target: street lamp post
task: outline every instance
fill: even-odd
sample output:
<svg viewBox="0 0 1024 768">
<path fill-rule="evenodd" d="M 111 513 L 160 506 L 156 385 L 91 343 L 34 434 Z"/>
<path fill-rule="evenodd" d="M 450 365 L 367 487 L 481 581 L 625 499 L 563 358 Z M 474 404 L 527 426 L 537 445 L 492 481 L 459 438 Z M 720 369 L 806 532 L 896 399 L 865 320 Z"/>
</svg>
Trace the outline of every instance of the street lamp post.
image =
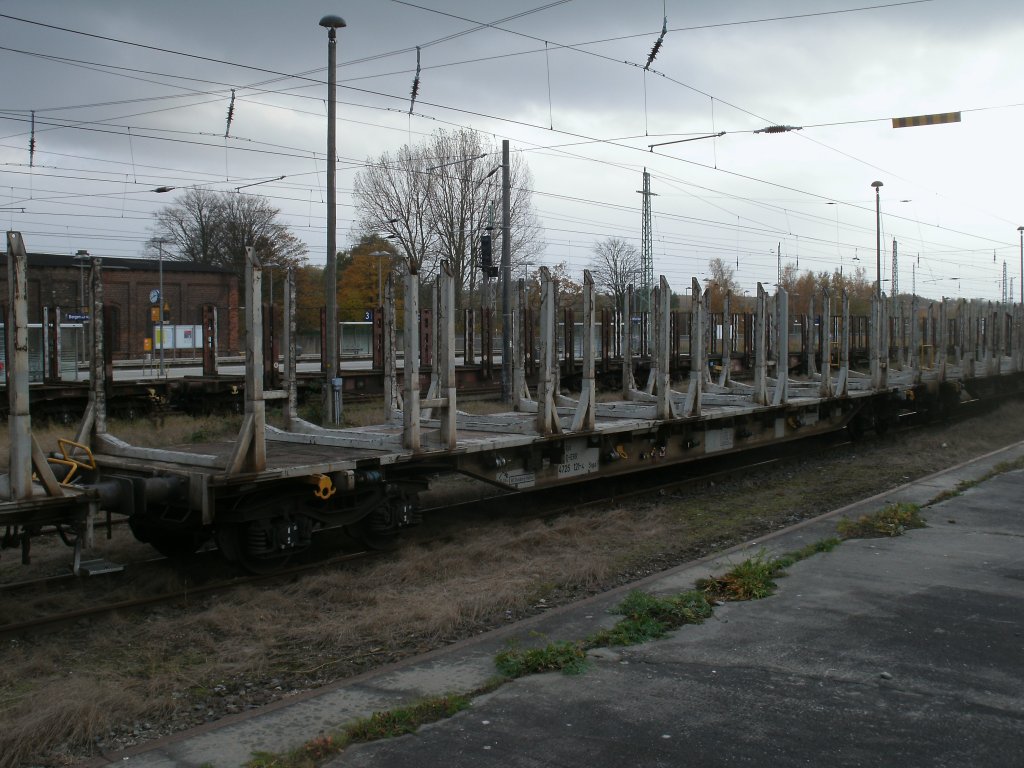
<svg viewBox="0 0 1024 768">
<path fill-rule="evenodd" d="M 160 350 L 159 367 L 160 377 L 165 377 L 165 366 L 164 349 L 165 345 L 164 330 L 164 309 L 165 303 L 162 266 L 163 254 L 162 248 L 163 244 L 163 240 L 157 240 L 158 248 L 158 291 L 159 295 L 158 304 L 158 318 Z"/>
<path fill-rule="evenodd" d="M 884 184 L 880 181 L 875 181 L 870 185 L 875 189 L 876 195 L 876 297 L 881 299 L 881 247 L 880 224 L 880 189 Z"/>
<path fill-rule="evenodd" d="M 84 284 L 84 266 L 91 256 L 87 250 L 78 250 L 75 255 L 74 260 L 78 262 L 80 276 L 79 295 L 79 307 L 78 311 L 84 313 L 86 310 Z"/>
<path fill-rule="evenodd" d="M 84 271 L 85 263 L 89 260 L 90 256 L 88 251 L 83 249 L 77 251 L 73 260 L 78 262 L 80 281 L 79 279 L 78 313 L 85 314 L 86 310 L 84 284 Z M 77 382 L 80 363 L 82 363 L 85 332 L 84 332 L 77 337 L 76 350 L 75 373 L 75 379 Z"/>
<path fill-rule="evenodd" d="M 1020 235 L 1020 247 L 1021 281 L 1021 304 L 1024 305 L 1024 226 L 1021 226 L 1017 228 Z"/>
<path fill-rule="evenodd" d="M 369 255 L 377 258 L 378 284 L 378 295 L 377 308 L 382 307 L 382 282 L 381 259 L 393 255 L 388 252 L 382 251 L 376 251 L 369 254 Z"/>
<path fill-rule="evenodd" d="M 512 374 L 513 356 L 512 323 L 511 248 L 510 232 L 511 206 L 511 184 L 510 177 L 509 140 L 505 139 L 502 143 L 502 248 L 500 263 L 502 286 L 502 402 L 511 403 L 513 378 Z"/>
<path fill-rule="evenodd" d="M 337 329 L 336 196 L 336 36 L 337 29 L 346 27 L 346 22 L 338 15 L 326 15 L 319 20 L 319 25 L 328 29 L 328 112 L 327 183 L 328 187 L 326 289 L 326 323 L 325 336 L 327 351 L 327 379 L 325 383 L 324 411 L 329 423 L 339 423 L 341 414 L 336 408 L 335 399 L 333 395 L 334 381 L 338 374 L 339 357 Z"/>
</svg>

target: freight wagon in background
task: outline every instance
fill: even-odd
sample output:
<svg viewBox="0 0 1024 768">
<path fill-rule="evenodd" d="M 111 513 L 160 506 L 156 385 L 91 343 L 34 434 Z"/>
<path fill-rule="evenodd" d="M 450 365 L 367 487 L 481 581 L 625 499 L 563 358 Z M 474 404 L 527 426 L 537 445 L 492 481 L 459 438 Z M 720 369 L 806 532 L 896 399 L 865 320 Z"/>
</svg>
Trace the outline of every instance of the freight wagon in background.
<svg viewBox="0 0 1024 768">
<path fill-rule="evenodd" d="M 526 492 L 686 463 L 847 428 L 883 430 L 907 414 L 931 419 L 949 412 L 966 398 L 998 398 L 1024 390 L 1021 307 L 974 301 L 933 302 L 919 308 L 877 297 L 867 318 L 852 318 L 846 296 L 819 295 L 795 352 L 786 291 L 770 296 L 759 286 L 752 313 L 738 318 L 727 309 L 712 322 L 707 292 L 693 279 L 686 316 L 671 312 L 671 286 L 662 278 L 643 321 L 644 346 L 635 351 L 635 336 L 594 311 L 594 281 L 584 273 L 579 357 L 574 342 L 559 344 L 557 284 L 542 267 L 539 311 L 527 311 L 522 289 L 516 306 L 508 412 L 477 416 L 459 411 L 453 276 L 443 264 L 423 313 L 418 310 L 419 275 L 404 274 L 404 312 L 397 318 L 393 278 L 389 278 L 378 326 L 385 418 L 381 424 L 355 428 L 320 427 L 298 417 L 295 339 L 283 322 L 281 377 L 268 385 L 261 297 L 262 268 L 256 253 L 247 248 L 244 292 L 246 338 L 243 424 L 235 440 L 176 449 L 137 448 L 109 432 L 102 343 L 105 261 L 90 264 L 92 366 L 88 409 L 74 437 L 56 457 L 46 457 L 33 440 L 28 405 L 28 349 L 17 347 L 10 378 L 11 472 L 0 481 L 0 525 L 7 526 L 6 546 L 20 545 L 27 558 L 31 536 L 55 522 L 75 529 L 76 563 L 102 513 L 126 516 L 136 536 L 168 554 L 185 555 L 213 539 L 227 559 L 253 570 L 273 569 L 310 545 L 315 532 L 343 526 L 372 546 L 389 546 L 402 527 L 419 522 L 418 495 L 439 472 L 463 473 L 511 492 Z M 8 233 L 12 335 L 23 339 L 28 331 L 24 248 L 18 233 Z M 598 358 L 620 355 L 614 396 L 597 397 Z M 265 423 L 268 402 L 282 406 L 283 429 Z M 284 317 L 295 311 L 294 279 L 287 279 Z M 865 341 L 863 366 L 850 353 L 858 336 Z M 634 318 L 628 295 L 618 317 Z M 743 379 L 735 369 L 736 359 L 747 360 Z M 404 330 L 399 368 L 398 329 Z M 536 378 L 526 376 L 530 355 Z"/>
</svg>

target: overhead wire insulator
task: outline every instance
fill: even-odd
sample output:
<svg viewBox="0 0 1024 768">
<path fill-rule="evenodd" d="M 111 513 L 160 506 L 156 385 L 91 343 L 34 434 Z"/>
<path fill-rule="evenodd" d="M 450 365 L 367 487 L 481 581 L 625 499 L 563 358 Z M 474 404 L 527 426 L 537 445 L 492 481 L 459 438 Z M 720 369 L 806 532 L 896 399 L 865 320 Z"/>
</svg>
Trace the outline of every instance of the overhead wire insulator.
<svg viewBox="0 0 1024 768">
<path fill-rule="evenodd" d="M 421 69 L 420 64 L 420 46 L 416 46 L 416 70 L 411 91 L 411 99 L 410 103 L 409 114 L 412 114 L 419 89 L 420 81 L 420 73 Z"/>
<path fill-rule="evenodd" d="M 647 70 L 654 61 L 662 45 L 667 32 L 667 15 L 663 22 L 663 28 L 659 37 L 653 46 L 650 52 L 646 63 L 643 69 Z"/>
<path fill-rule="evenodd" d="M 234 114 L 235 104 L 235 89 L 231 89 L 231 97 L 226 119 L 226 129 L 224 135 L 224 139 L 229 137 Z"/>
<path fill-rule="evenodd" d="M 35 133 L 35 114 L 33 109 L 31 112 L 31 128 L 29 145 L 30 159 L 30 168 L 34 166 L 34 156 L 36 144 Z"/>
<path fill-rule="evenodd" d="M 775 126 L 770 126 L 760 129 L 754 130 L 753 133 L 779 133 L 802 130 L 802 127 L 785 125 L 773 125 Z"/>
</svg>

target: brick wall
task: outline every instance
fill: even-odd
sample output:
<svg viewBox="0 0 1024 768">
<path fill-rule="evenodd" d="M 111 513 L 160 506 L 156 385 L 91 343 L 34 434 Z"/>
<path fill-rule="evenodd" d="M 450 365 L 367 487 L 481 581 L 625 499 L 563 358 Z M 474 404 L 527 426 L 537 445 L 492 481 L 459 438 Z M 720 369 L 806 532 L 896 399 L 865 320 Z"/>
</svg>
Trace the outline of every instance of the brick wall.
<svg viewBox="0 0 1024 768">
<path fill-rule="evenodd" d="M 211 304 L 217 308 L 219 353 L 224 355 L 241 353 L 238 279 L 231 271 L 202 267 L 165 260 L 163 264 L 163 289 L 168 308 L 166 324 L 202 324 L 204 304 Z M 130 259 L 102 259 L 104 304 L 113 308 L 116 326 L 113 330 L 112 346 L 115 359 L 140 358 L 144 353 L 144 340 L 152 335 L 150 292 L 161 284 L 159 265 L 156 260 Z M 28 275 L 29 323 L 41 323 L 43 307 L 60 307 L 62 314 L 81 311 L 89 300 L 90 272 L 88 266 L 80 268 L 71 256 L 44 254 L 28 254 Z M 6 317 L 8 296 L 5 255 L 0 254 L 0 300 Z"/>
</svg>

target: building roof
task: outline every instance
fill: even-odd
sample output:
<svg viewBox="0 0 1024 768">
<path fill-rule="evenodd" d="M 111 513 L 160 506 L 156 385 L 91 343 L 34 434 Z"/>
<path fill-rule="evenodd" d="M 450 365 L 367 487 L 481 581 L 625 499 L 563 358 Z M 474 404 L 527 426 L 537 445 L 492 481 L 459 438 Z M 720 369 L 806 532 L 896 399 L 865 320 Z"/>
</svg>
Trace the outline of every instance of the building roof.
<svg viewBox="0 0 1024 768">
<path fill-rule="evenodd" d="M 91 254 L 95 258 L 101 258 L 103 266 L 139 271 L 157 271 L 161 268 L 158 259 L 105 257 L 100 254 Z M 77 268 L 85 262 L 74 256 L 63 254 L 27 253 L 28 267 L 68 267 Z M 163 272 L 176 272 L 234 274 L 234 270 L 226 268 L 164 258 L 162 266 Z M 6 251 L 0 254 L 0 264 L 6 265 L 7 259 Z"/>
</svg>

